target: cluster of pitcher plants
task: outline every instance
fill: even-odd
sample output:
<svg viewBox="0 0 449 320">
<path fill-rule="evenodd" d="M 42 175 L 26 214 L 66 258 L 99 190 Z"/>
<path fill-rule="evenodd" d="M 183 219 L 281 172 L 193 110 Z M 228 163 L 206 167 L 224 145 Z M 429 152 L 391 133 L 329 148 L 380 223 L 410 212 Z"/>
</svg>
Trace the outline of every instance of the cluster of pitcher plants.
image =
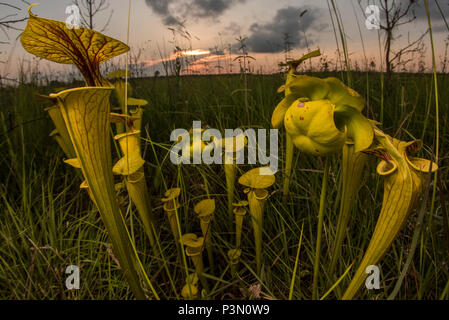
<svg viewBox="0 0 449 320">
<path fill-rule="evenodd" d="M 123 43 L 95 31 L 83 28 L 68 29 L 65 23 L 38 17 L 32 13 L 30 6 L 28 24 L 20 39 L 25 50 L 41 58 L 59 63 L 76 65 L 84 78 L 86 86 L 51 94 L 46 98 L 51 105 L 46 109 L 56 128 L 51 134 L 64 152 L 67 164 L 75 168 L 80 178 L 80 187 L 85 189 L 100 214 L 120 267 L 137 300 L 149 297 L 148 288 L 155 298 L 159 298 L 142 265 L 124 216 L 124 193 L 135 206 L 156 260 L 163 261 L 162 252 L 158 239 L 159 222 L 154 216 L 145 173 L 140 143 L 142 117 L 146 101 L 132 97 L 132 88 L 128 83 L 128 71 L 120 70 L 103 77 L 99 66 L 109 59 L 127 52 L 130 48 Z M 303 61 L 321 54 L 317 51 L 290 62 L 285 84 L 278 91 L 286 95 L 274 110 L 272 117 L 272 127 L 279 129 L 284 126 L 286 133 L 286 163 L 283 172 L 283 202 L 288 200 L 294 150 L 324 158 L 325 163 L 316 233 L 317 237 L 312 289 L 314 299 L 319 298 L 317 284 L 328 175 L 332 156 L 341 155 L 341 200 L 329 271 L 334 274 L 358 192 L 362 182 L 362 174 L 369 156 L 380 158 L 376 173 L 384 177 L 383 203 L 376 226 L 368 246 L 342 297 L 346 299 L 354 299 L 366 279 L 366 266 L 377 264 L 388 250 L 419 198 L 428 175 L 437 170 L 437 165 L 431 161 L 412 156 L 423 146 L 420 140 L 408 142 L 398 140 L 382 132 L 378 124 L 362 115 L 365 103 L 363 97 L 336 78 L 320 78 L 295 74 L 296 69 Z M 216 201 L 209 194 L 193 208 L 202 234 L 187 233 L 183 234 L 179 210 L 183 205 L 182 190 L 175 186 L 160 196 L 160 201 L 176 247 L 178 260 L 193 266 L 186 275 L 184 287 L 179 291 L 184 299 L 206 298 L 210 289 L 203 256 L 208 255 L 208 269 L 212 274 L 214 267 L 212 235 Z M 237 165 L 225 161 L 224 170 L 226 178 L 227 206 L 231 231 L 235 236 L 235 245 L 227 253 L 229 269 L 233 277 L 238 278 L 239 265 L 242 253 L 242 228 L 245 217 L 251 220 L 254 239 L 256 276 L 261 276 L 263 261 L 263 220 L 265 208 L 270 196 L 269 188 L 275 184 L 275 174 L 262 173 L 261 168 L 255 168 L 237 178 Z M 119 160 L 113 164 L 111 140 L 116 147 Z M 234 149 L 231 154 L 222 155 L 235 160 L 238 150 Z M 235 195 L 242 190 L 247 198 L 238 199 Z M 110 96 L 114 94 L 114 107 L 111 107 Z M 226 144 L 225 140 L 212 142 Z"/>
</svg>

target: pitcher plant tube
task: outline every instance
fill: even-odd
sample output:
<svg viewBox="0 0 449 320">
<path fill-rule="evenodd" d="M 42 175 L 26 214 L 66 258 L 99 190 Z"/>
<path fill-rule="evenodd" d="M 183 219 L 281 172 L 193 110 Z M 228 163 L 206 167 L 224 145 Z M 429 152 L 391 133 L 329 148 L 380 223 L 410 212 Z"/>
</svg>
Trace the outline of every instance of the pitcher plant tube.
<svg viewBox="0 0 449 320">
<path fill-rule="evenodd" d="M 179 252 L 179 246 L 178 244 L 180 239 L 178 223 L 177 215 L 180 204 L 178 198 L 181 192 L 181 188 L 173 188 L 166 191 L 164 195 L 165 196 L 162 200 L 163 204 L 163 209 L 167 216 L 171 230 Z"/>
<path fill-rule="evenodd" d="M 236 241 L 236 248 L 240 248 L 241 244 L 241 240 L 243 221 L 245 215 L 246 215 L 247 211 L 246 207 L 248 206 L 248 201 L 241 201 L 237 203 L 233 203 L 233 208 L 234 206 L 233 212 L 235 216 Z"/>
<path fill-rule="evenodd" d="M 155 238 L 157 236 L 155 233 L 156 227 L 145 176 L 144 169 L 144 161 L 141 156 L 140 145 L 140 131 L 136 130 L 130 130 L 132 131 L 115 136 L 115 140 L 117 140 L 124 156 L 119 160 L 113 168 L 113 173 L 124 177 L 127 190 L 130 198 L 136 207 L 146 233 L 149 239 L 155 257 L 159 255 Z"/>
<path fill-rule="evenodd" d="M 211 224 L 213 219 L 215 208 L 215 199 L 207 199 L 201 201 L 195 205 L 194 210 L 200 220 L 200 223 L 203 236 L 205 238 L 205 242 L 209 260 L 209 264 L 212 270 L 214 269 L 214 264 L 212 252 L 211 235 Z"/>
<path fill-rule="evenodd" d="M 224 159 L 224 169 L 226 181 L 227 194 L 228 208 L 228 216 L 232 224 L 233 216 L 233 206 L 235 187 L 237 164 L 236 165 L 237 160 L 244 148 L 247 144 L 247 138 L 242 134 L 233 137 L 229 138 L 225 138 L 220 141 L 222 147 L 226 150 L 223 155 Z M 232 150 L 231 152 L 227 152 L 227 150 Z"/>
<path fill-rule="evenodd" d="M 188 234 L 184 234 L 181 239 L 182 243 L 185 247 L 185 251 L 187 256 L 191 259 L 195 267 L 196 272 L 204 289 L 209 292 L 207 281 L 203 275 L 204 271 L 204 267 L 202 254 L 204 247 L 204 237 L 199 237 L 194 234 L 190 233 Z"/>
<path fill-rule="evenodd" d="M 200 296 L 198 287 L 198 283 L 199 279 L 197 274 L 195 273 L 191 273 L 193 274 L 189 274 L 186 280 L 186 283 L 182 289 L 181 294 L 185 301 L 186 300 L 194 300 L 199 299 Z"/>
<path fill-rule="evenodd" d="M 73 89 L 50 95 L 50 97 L 57 99 L 58 103 L 73 145 L 84 177 L 89 188 L 89 193 L 98 209 L 110 237 L 121 267 L 136 297 L 141 299 L 145 297 L 141 286 L 136 268 L 136 262 L 126 226 L 116 198 L 112 173 L 112 164 L 109 134 L 109 117 L 110 107 L 109 98 L 112 88 L 100 88 L 84 87 L 86 88 Z"/>
<path fill-rule="evenodd" d="M 240 257 L 242 253 L 241 249 L 229 249 L 227 253 L 231 270 L 231 271 L 233 278 L 236 278 L 238 271 L 238 266 L 240 261 Z"/>
<path fill-rule="evenodd" d="M 410 156 L 422 148 L 422 143 L 419 139 L 411 142 L 404 142 L 387 135 L 378 129 L 375 129 L 375 148 L 365 151 L 382 159 L 377 168 L 377 173 L 385 178 L 384 183 L 384 190 L 382 208 L 375 229 L 367 249 L 361 262 L 342 298 L 346 300 L 354 298 L 366 277 L 365 268 L 370 265 L 376 265 L 384 255 L 401 229 L 413 209 L 423 190 L 423 185 L 428 174 L 434 172 L 438 169 L 438 165 L 431 161 Z"/>
<path fill-rule="evenodd" d="M 140 299 L 146 298 L 136 269 L 138 258 L 135 254 L 124 219 L 120 211 L 115 194 L 112 173 L 112 164 L 109 135 L 109 123 L 111 84 L 100 74 L 100 65 L 111 58 L 129 51 L 129 47 L 118 40 L 113 39 L 93 30 L 82 28 L 67 29 L 67 23 L 39 17 L 33 14 L 29 6 L 29 18 L 25 29 L 20 38 L 23 48 L 30 53 L 40 58 L 63 64 L 72 64 L 78 67 L 85 80 L 87 87 L 78 89 L 73 89 L 50 95 L 50 98 L 56 100 L 84 177 L 89 193 L 101 216 L 111 240 L 121 267 L 136 297 Z M 60 126 L 57 131 L 64 137 L 64 131 Z M 53 120 L 56 126 L 61 122 Z"/>
<path fill-rule="evenodd" d="M 107 79 L 115 79 L 114 88 L 115 88 L 114 92 L 116 100 L 118 101 L 119 107 L 113 108 L 113 110 L 121 113 L 122 114 L 127 115 L 128 111 L 128 106 L 133 106 L 144 111 L 141 107 L 147 105 L 148 103 L 146 100 L 133 98 L 131 97 L 133 90 L 132 86 L 122 79 L 129 76 L 129 71 L 128 74 L 125 70 L 119 69 L 107 75 Z M 141 130 L 141 119 L 144 112 L 138 113 L 132 112 L 129 109 L 131 115 L 135 117 L 134 125 L 134 129 Z M 116 129 L 116 133 L 119 134 L 126 132 L 126 127 L 120 122 L 115 123 Z"/>
<path fill-rule="evenodd" d="M 128 106 L 133 106 L 134 108 L 129 111 L 131 115 L 137 118 L 137 119 L 134 123 L 135 128 L 138 130 L 142 130 L 142 119 L 144 112 L 144 108 L 142 108 L 148 104 L 148 102 L 147 101 L 142 99 L 128 98 Z"/>
<path fill-rule="evenodd" d="M 247 194 L 250 212 L 252 219 L 255 243 L 256 255 L 257 273 L 260 277 L 262 262 L 262 246 L 263 224 L 263 215 L 266 201 L 269 195 L 267 189 L 275 183 L 275 177 L 268 167 L 262 167 L 253 169 L 247 172 L 239 178 L 238 183 L 246 187 L 244 191 Z"/>
<path fill-rule="evenodd" d="M 329 274 L 333 276 L 338 260 L 339 260 L 344 239 L 355 201 L 362 182 L 363 170 L 367 161 L 368 155 L 362 152 L 354 152 L 354 144 L 348 141 L 343 148 L 341 166 L 342 177 L 341 186 L 342 186 L 339 213 L 337 223 L 335 238 L 332 245 L 332 255 L 329 268 Z"/>
<path fill-rule="evenodd" d="M 202 138 L 202 135 L 205 129 L 197 127 L 192 127 L 189 131 L 184 133 L 179 136 L 175 144 L 179 144 L 181 141 L 188 142 L 183 144 L 182 149 L 182 154 L 181 158 L 182 163 L 194 164 L 194 167 L 199 170 L 200 174 L 203 179 L 203 183 L 208 197 L 210 197 L 209 190 L 209 182 L 207 178 L 203 173 L 196 165 L 201 163 L 202 156 L 203 152 L 207 146 L 212 144 L 213 140 L 208 144 L 205 143 Z"/>
</svg>

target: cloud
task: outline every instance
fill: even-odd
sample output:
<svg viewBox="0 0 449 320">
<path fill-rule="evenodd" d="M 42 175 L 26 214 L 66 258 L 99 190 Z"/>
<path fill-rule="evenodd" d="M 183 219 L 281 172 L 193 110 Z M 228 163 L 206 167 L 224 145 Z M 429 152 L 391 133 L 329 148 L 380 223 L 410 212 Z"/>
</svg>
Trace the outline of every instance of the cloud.
<svg viewBox="0 0 449 320">
<path fill-rule="evenodd" d="M 145 0 L 146 4 L 158 15 L 162 18 L 162 22 L 166 25 L 176 25 L 180 24 L 180 21 L 191 18 L 199 19 L 208 19 L 212 18 L 216 19 L 224 13 L 225 11 L 238 4 L 247 2 L 245 0 Z M 174 13 L 179 14 L 179 18 Z"/>
<path fill-rule="evenodd" d="M 176 2 L 176 0 L 145 0 L 146 4 L 157 14 L 164 16 L 169 15 L 170 11 L 169 10 L 169 5 L 174 2 Z"/>
<path fill-rule="evenodd" d="M 231 22 L 228 26 L 227 25 L 221 33 L 221 34 L 225 36 L 237 36 L 242 33 L 241 32 L 242 27 L 238 24 L 234 22 Z"/>
<path fill-rule="evenodd" d="M 236 4 L 243 3 L 247 0 L 192 0 L 191 5 L 192 15 L 196 17 L 217 17 L 221 15 L 225 11 Z"/>
<path fill-rule="evenodd" d="M 285 44 L 285 38 L 288 33 L 288 41 L 292 48 L 305 48 L 307 43 L 305 39 L 304 34 L 311 31 L 321 31 L 327 26 L 316 22 L 321 18 L 322 13 L 322 9 L 310 6 L 296 7 L 289 6 L 288 8 L 279 9 L 271 22 L 263 24 L 254 23 L 250 28 L 251 33 L 246 42 L 249 50 L 257 53 L 276 53 L 284 50 Z M 308 45 L 313 44 L 313 39 L 308 39 Z M 305 12 L 306 14 L 300 15 Z M 309 33 L 307 36 L 310 37 Z"/>
<path fill-rule="evenodd" d="M 162 20 L 163 24 L 167 26 L 172 26 L 181 25 L 182 23 L 179 19 L 169 14 L 169 15 L 164 16 Z"/>
</svg>

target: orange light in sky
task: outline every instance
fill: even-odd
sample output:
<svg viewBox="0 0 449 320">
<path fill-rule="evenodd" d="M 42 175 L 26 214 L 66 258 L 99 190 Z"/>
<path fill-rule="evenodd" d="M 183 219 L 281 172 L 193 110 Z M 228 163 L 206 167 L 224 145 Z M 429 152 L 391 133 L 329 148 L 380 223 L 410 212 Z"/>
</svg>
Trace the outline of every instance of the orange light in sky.
<svg viewBox="0 0 449 320">
<path fill-rule="evenodd" d="M 195 50 L 184 51 L 183 50 L 182 55 L 189 56 L 203 55 L 207 55 L 211 53 L 211 52 L 207 50 L 197 49 Z"/>
</svg>

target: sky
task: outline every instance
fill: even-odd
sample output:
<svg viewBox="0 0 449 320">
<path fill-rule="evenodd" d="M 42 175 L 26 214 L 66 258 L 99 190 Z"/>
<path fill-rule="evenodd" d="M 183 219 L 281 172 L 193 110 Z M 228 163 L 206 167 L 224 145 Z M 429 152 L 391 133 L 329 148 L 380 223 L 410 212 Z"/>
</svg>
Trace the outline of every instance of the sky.
<svg viewBox="0 0 449 320">
<path fill-rule="evenodd" d="M 178 46 L 185 50 L 195 50 L 195 62 L 191 63 L 189 68 L 202 71 L 209 62 L 209 70 L 213 69 L 218 59 L 224 65 L 238 54 L 238 43 L 235 39 L 240 36 L 246 37 L 246 44 L 250 55 L 256 59 L 253 63 L 254 68 L 263 72 L 278 71 L 277 64 L 284 59 L 285 34 L 288 34 L 292 49 L 290 56 L 295 59 L 310 50 L 320 48 L 327 60 L 336 61 L 336 40 L 327 0 L 132 0 L 131 5 L 129 46 L 133 49 L 131 55 L 146 66 L 151 72 L 162 67 L 161 60 L 173 57 L 174 45 Z M 347 39 L 347 45 L 352 63 L 364 64 L 364 55 L 369 61 L 374 60 L 380 68 L 379 34 L 377 30 L 368 30 L 365 25 L 364 10 L 369 3 L 376 4 L 378 0 L 362 0 L 360 6 L 358 0 L 335 0 L 340 13 Z M 0 31 L 0 74 L 4 77 L 17 77 L 19 65 L 33 60 L 31 56 L 24 51 L 17 39 L 21 30 L 8 30 L 6 34 Z M 127 37 L 128 11 L 128 0 L 107 0 L 109 8 L 94 18 L 95 29 L 100 30 L 111 15 L 110 25 L 102 32 L 126 43 Z M 415 21 L 400 28 L 396 34 L 394 46 L 397 49 L 414 40 L 427 30 L 427 19 L 422 0 L 419 0 L 415 12 L 416 17 Z M 435 4 L 435 0 L 429 0 L 434 33 L 437 61 L 445 55 L 445 40 L 449 34 L 444 20 Z M 72 0 L 41 0 L 39 5 L 33 7 L 33 12 L 39 16 L 62 21 L 67 20 L 66 7 L 72 4 Z M 19 0 L 1 1 L 19 7 L 20 11 L 0 5 L 0 19 L 14 13 L 18 18 L 26 16 L 27 1 Z M 431 52 L 429 36 L 422 38 L 426 46 L 426 54 L 424 58 L 427 68 L 431 67 Z M 54 64 L 47 64 L 41 61 L 40 66 L 44 73 L 62 69 Z M 449 0 L 438 0 L 445 15 L 449 13 Z M 181 29 L 188 32 L 190 40 L 185 39 L 178 31 L 175 37 L 170 29 Z M 15 25 L 18 29 L 24 29 L 26 22 Z M 404 6 L 408 0 L 395 0 Z M 415 66 L 418 58 L 414 57 L 414 62 Z M 381 15 L 381 23 L 385 18 Z M 234 66 L 234 71 L 239 68 Z"/>
</svg>

